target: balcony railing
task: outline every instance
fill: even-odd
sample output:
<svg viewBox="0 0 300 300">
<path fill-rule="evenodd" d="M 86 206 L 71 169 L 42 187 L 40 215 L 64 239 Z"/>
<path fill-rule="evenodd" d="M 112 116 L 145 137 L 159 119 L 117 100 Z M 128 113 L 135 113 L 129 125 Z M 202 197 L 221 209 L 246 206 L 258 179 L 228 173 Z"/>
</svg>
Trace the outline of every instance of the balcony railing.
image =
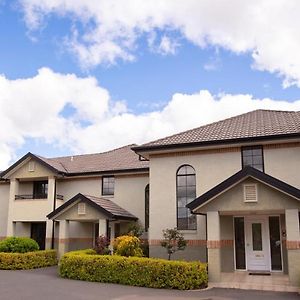
<svg viewBox="0 0 300 300">
<path fill-rule="evenodd" d="M 47 199 L 47 194 L 24 194 L 20 195 L 15 195 L 15 200 L 24 199 Z M 57 200 L 62 200 L 64 199 L 63 195 L 61 195 L 57 194 L 56 197 Z"/>
</svg>

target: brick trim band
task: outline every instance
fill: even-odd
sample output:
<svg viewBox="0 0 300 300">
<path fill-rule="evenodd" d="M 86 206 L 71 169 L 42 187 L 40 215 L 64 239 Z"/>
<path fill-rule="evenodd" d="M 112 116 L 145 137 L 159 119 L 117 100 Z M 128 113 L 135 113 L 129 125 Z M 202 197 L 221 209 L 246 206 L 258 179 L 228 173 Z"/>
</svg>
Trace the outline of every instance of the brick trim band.
<svg viewBox="0 0 300 300">
<path fill-rule="evenodd" d="M 286 241 L 286 249 L 289 250 L 293 250 L 300 249 L 300 241 Z"/>
<path fill-rule="evenodd" d="M 185 240 L 187 241 L 187 245 L 190 246 L 206 246 L 206 240 Z M 160 246 L 161 240 L 159 239 L 153 239 L 149 240 L 149 246 Z"/>
</svg>

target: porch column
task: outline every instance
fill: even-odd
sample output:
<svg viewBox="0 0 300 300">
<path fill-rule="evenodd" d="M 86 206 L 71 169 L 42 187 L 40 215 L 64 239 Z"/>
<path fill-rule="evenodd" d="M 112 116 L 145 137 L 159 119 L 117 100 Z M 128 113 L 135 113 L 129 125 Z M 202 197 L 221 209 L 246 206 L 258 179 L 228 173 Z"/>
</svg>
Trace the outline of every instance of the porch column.
<svg viewBox="0 0 300 300">
<path fill-rule="evenodd" d="M 99 236 L 104 235 L 102 236 L 107 236 L 107 220 L 105 219 L 99 219 Z"/>
<path fill-rule="evenodd" d="M 53 176 L 49 176 L 48 179 L 48 194 L 47 198 L 48 208 L 49 206 L 48 211 L 51 212 L 53 211 L 55 198 L 55 177 Z M 51 249 L 52 239 L 53 221 L 51 220 L 47 220 L 46 223 L 46 234 L 45 249 Z"/>
<path fill-rule="evenodd" d="M 299 222 L 299 209 L 285 209 L 286 229 L 286 243 L 288 259 L 288 268 L 289 278 L 292 285 L 298 286 L 300 277 L 299 267 L 300 257 L 300 245 Z"/>
<path fill-rule="evenodd" d="M 69 235 L 69 221 L 67 220 L 62 220 L 60 221 L 59 222 L 59 233 L 58 250 L 58 254 L 59 258 L 65 253 L 68 251 Z"/>
<path fill-rule="evenodd" d="M 207 237 L 208 259 L 208 271 L 209 281 L 214 282 L 219 282 L 221 279 L 221 260 L 220 237 L 220 219 L 218 211 L 207 212 Z"/>
<path fill-rule="evenodd" d="M 16 233 L 16 224 L 17 223 L 13 222 L 13 215 L 14 207 L 15 195 L 17 195 L 19 191 L 19 180 L 14 178 L 10 180 L 9 202 L 8 205 L 8 217 L 7 224 L 6 235 L 7 237 L 12 236 L 14 236 Z"/>
</svg>

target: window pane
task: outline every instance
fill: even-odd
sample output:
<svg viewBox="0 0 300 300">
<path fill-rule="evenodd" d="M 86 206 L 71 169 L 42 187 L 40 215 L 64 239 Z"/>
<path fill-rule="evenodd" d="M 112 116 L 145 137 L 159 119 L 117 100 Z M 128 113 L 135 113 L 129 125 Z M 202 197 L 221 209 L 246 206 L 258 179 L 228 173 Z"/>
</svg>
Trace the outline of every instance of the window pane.
<svg viewBox="0 0 300 300">
<path fill-rule="evenodd" d="M 236 265 L 236 269 L 246 269 L 245 256 L 245 248 L 244 229 L 244 218 L 242 217 L 237 217 L 239 218 L 234 218 L 235 239 L 235 247 Z"/>
<path fill-rule="evenodd" d="M 281 243 L 280 230 L 279 217 L 274 216 L 276 217 L 269 217 L 269 226 L 270 238 L 271 256 L 271 260 L 272 270 L 282 270 L 281 249 Z"/>
<path fill-rule="evenodd" d="M 196 229 L 196 215 L 190 215 L 190 210 L 185 206 L 190 202 L 196 198 L 196 182 L 195 171 L 192 166 L 184 165 L 178 170 L 177 175 L 177 229 Z"/>
<path fill-rule="evenodd" d="M 262 156 L 253 156 L 253 164 L 256 165 L 262 165 Z"/>
<path fill-rule="evenodd" d="M 253 148 L 252 151 L 252 155 L 257 156 L 261 156 L 262 154 L 262 149 L 260 148 Z"/>
<path fill-rule="evenodd" d="M 251 166 L 259 170 L 263 171 L 263 149 L 260 147 L 255 146 L 255 147 L 250 148 L 250 147 L 245 148 L 247 149 L 242 149 L 242 167 L 249 166 Z"/>
<path fill-rule="evenodd" d="M 185 186 L 186 184 L 186 176 L 177 176 L 177 185 L 180 186 Z"/>
<path fill-rule="evenodd" d="M 189 186 L 195 186 L 196 184 L 196 182 L 195 175 L 190 175 L 186 176 L 186 184 Z"/>
<path fill-rule="evenodd" d="M 103 177 L 102 180 L 102 195 L 114 195 L 114 177 L 109 176 L 111 177 Z"/>
<path fill-rule="evenodd" d="M 261 223 L 252 223 L 252 231 L 253 247 L 253 251 L 262 251 L 262 232 Z"/>
</svg>

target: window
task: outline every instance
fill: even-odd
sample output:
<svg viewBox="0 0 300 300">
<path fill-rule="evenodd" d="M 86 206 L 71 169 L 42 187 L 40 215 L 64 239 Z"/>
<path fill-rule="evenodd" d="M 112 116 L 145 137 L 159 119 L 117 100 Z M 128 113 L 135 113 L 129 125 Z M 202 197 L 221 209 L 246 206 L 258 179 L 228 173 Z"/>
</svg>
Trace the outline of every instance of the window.
<svg viewBox="0 0 300 300">
<path fill-rule="evenodd" d="M 35 181 L 33 184 L 33 199 L 42 199 L 47 198 L 48 194 L 48 182 L 46 181 Z"/>
<path fill-rule="evenodd" d="M 188 165 L 184 165 L 179 168 L 177 172 L 177 214 L 177 228 L 180 230 L 196 230 L 197 226 L 196 225 L 196 215 L 192 215 L 190 210 L 185 206 L 196 198 L 196 177 L 194 168 Z"/>
<path fill-rule="evenodd" d="M 145 189 L 145 232 L 148 232 L 149 226 L 149 184 L 148 184 Z"/>
<path fill-rule="evenodd" d="M 102 195 L 114 195 L 114 191 L 115 179 L 113 176 L 108 176 L 110 177 L 102 177 Z"/>
<path fill-rule="evenodd" d="M 251 147 L 243 147 L 242 150 L 242 166 L 243 168 L 246 166 L 251 166 L 263 172 L 264 172 L 263 152 L 263 150 L 262 146 L 255 146 Z"/>
</svg>

